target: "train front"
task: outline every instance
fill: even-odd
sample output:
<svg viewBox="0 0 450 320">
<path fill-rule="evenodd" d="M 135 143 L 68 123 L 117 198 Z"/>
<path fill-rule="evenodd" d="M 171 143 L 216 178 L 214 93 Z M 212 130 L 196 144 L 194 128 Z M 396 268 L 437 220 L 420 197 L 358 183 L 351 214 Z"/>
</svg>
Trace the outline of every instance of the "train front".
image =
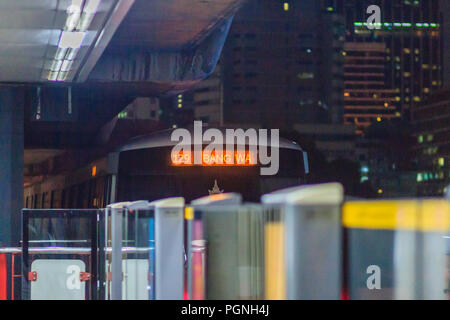
<svg viewBox="0 0 450 320">
<path fill-rule="evenodd" d="M 207 143 L 202 139 L 199 143 L 195 143 L 195 130 L 181 129 L 190 134 L 192 139 L 188 141 L 174 140 L 174 130 L 169 130 L 146 136 L 138 137 L 119 149 L 118 192 L 118 200 L 138 200 L 142 199 L 153 200 L 167 197 L 182 196 L 188 201 L 207 195 L 226 192 L 236 192 L 242 194 L 245 201 L 258 201 L 261 195 L 281 188 L 304 184 L 308 168 L 307 154 L 294 142 L 281 138 L 277 139 L 277 143 L 268 143 L 256 135 L 256 142 L 247 131 L 242 131 L 246 136 L 241 144 L 233 144 L 225 143 L 227 131 L 224 127 L 215 131 L 216 135 L 223 134 L 223 140 L 218 142 L 212 139 L 214 143 Z"/>
</svg>

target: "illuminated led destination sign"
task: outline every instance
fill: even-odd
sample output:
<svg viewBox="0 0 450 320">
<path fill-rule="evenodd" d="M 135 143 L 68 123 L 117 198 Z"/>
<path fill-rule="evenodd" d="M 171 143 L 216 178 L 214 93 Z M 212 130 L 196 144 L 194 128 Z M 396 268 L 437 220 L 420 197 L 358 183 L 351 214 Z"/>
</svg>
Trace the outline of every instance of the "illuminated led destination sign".
<svg viewBox="0 0 450 320">
<path fill-rule="evenodd" d="M 214 151 L 210 152 L 202 151 L 202 163 L 200 166 L 256 166 L 257 155 L 250 151 L 234 151 L 234 153 L 229 151 L 219 152 Z M 181 151 L 178 153 L 171 153 L 171 162 L 173 166 L 195 166 L 193 159 L 193 152 L 187 151 Z"/>
</svg>

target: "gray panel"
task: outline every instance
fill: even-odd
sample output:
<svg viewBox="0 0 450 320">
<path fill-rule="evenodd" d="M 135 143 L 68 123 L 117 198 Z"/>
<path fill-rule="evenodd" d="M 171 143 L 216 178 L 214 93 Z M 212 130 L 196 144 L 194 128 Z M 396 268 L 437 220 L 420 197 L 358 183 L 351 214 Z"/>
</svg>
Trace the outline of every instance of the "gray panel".
<svg viewBox="0 0 450 320">
<path fill-rule="evenodd" d="M 156 268 L 155 272 L 156 276 L 156 299 L 161 300 L 179 300 L 183 299 L 184 278 L 184 231 L 183 224 L 184 220 L 183 213 L 184 208 L 155 208 L 155 242 Z"/>
<path fill-rule="evenodd" d="M 285 218 L 286 264 L 286 278 L 287 298 L 296 300 L 301 299 L 339 299 L 341 287 L 341 239 L 340 206 L 324 205 L 314 206 L 287 206 Z"/>
<path fill-rule="evenodd" d="M 264 276 L 263 269 L 263 216 L 261 206 L 245 205 L 240 207 L 234 206 L 215 207 L 206 209 L 204 213 L 205 229 L 205 240 L 208 245 L 207 252 L 207 281 L 206 299 L 261 299 L 263 294 L 263 280 Z"/>
<path fill-rule="evenodd" d="M 349 297 L 353 300 L 358 300 L 363 299 L 367 300 L 390 299 L 394 299 L 394 264 L 393 260 L 394 254 L 394 231 L 390 230 L 352 229 L 348 229 L 348 269 L 346 270 L 349 281 Z M 367 281 L 371 275 L 368 271 L 368 266 L 378 266 L 380 269 L 381 289 L 368 288 Z"/>
<path fill-rule="evenodd" d="M 210 210 L 204 214 L 205 228 L 205 238 L 208 245 L 206 286 L 207 284 L 206 295 L 206 299 L 236 299 L 238 295 L 237 269 L 238 263 L 237 249 L 238 249 L 236 208 L 232 209 L 225 207 L 221 209 Z"/>
</svg>

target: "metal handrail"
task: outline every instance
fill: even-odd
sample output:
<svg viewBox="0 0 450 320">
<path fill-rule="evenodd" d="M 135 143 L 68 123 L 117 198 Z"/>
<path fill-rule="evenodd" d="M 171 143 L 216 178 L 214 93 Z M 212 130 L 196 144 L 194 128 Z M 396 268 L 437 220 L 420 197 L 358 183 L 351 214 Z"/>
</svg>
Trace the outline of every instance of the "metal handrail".
<svg viewBox="0 0 450 320">
<path fill-rule="evenodd" d="M 72 247 L 30 247 L 28 250 L 29 254 L 77 254 L 82 255 L 91 254 L 91 248 L 86 248 L 78 247 L 80 248 Z M 145 253 L 154 250 L 154 248 L 141 248 L 127 247 L 123 247 L 121 252 L 128 253 Z M 15 254 L 22 254 L 22 248 L 18 247 L 9 247 L 7 248 L 0 248 L 0 253 Z M 108 253 L 112 251 L 111 247 L 109 247 L 104 250 Z"/>
</svg>

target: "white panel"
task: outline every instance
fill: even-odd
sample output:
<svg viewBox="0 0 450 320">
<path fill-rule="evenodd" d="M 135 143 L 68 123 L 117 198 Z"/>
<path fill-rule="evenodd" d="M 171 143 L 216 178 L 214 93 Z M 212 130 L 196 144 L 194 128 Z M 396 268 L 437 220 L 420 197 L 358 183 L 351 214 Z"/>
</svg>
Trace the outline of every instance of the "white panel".
<svg viewBox="0 0 450 320">
<path fill-rule="evenodd" d="M 394 249 L 394 281 L 395 299 L 402 300 L 411 300 L 417 298 L 416 282 L 415 279 L 417 273 L 416 266 L 417 253 L 416 242 L 416 232 L 408 230 L 399 230 L 395 232 Z"/>
<path fill-rule="evenodd" d="M 122 288 L 122 296 L 123 300 L 149 300 L 149 259 L 127 259 L 122 261 L 122 268 L 124 275 L 124 282 Z"/>
<path fill-rule="evenodd" d="M 31 300 L 85 300 L 85 283 L 80 281 L 80 272 L 86 272 L 85 263 L 81 260 L 69 260 L 71 259 L 59 260 L 49 259 L 47 260 L 42 259 L 38 260 L 34 260 L 31 266 L 31 271 L 37 273 L 37 281 L 31 281 Z"/>
</svg>

